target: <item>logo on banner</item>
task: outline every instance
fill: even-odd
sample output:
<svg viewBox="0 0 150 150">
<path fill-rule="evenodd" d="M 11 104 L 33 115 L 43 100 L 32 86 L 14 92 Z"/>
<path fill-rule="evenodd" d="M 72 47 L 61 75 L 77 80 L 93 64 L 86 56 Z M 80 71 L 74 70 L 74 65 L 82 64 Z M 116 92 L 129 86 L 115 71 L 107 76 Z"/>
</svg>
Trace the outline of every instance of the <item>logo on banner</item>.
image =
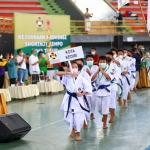
<svg viewBox="0 0 150 150">
<path fill-rule="evenodd" d="M 36 23 L 37 23 L 39 27 L 41 27 L 43 23 L 43 19 L 42 21 L 41 17 L 38 17 L 37 21 L 36 19 Z"/>
<path fill-rule="evenodd" d="M 57 59 L 57 54 L 53 52 L 50 54 L 50 58 L 53 59 Z"/>
</svg>

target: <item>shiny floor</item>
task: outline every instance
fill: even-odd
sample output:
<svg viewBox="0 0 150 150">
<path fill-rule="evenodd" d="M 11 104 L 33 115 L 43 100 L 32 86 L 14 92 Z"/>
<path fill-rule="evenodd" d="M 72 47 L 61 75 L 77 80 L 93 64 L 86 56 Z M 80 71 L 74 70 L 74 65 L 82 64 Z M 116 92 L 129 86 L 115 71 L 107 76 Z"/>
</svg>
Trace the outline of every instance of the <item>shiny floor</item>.
<svg viewBox="0 0 150 150">
<path fill-rule="evenodd" d="M 36 98 L 27 99 L 24 101 L 18 100 L 14 100 L 8 104 L 9 112 L 16 112 L 22 116 L 32 127 L 32 131 L 28 134 L 21 140 L 5 144 L 0 144 L 0 150 L 143 150 L 147 148 L 150 144 L 150 89 L 142 89 L 136 93 L 132 93 L 132 100 L 128 102 L 128 107 L 129 108 L 125 109 L 121 107 L 117 107 L 114 124 L 109 124 L 109 130 L 102 130 L 101 116 L 96 109 L 95 113 L 96 119 L 93 121 L 89 121 L 89 128 L 85 130 L 82 130 L 82 141 L 78 142 L 77 143 L 74 139 L 70 139 L 69 136 L 70 132 L 67 125 L 63 119 L 63 113 L 59 110 L 62 100 L 64 93 L 59 93 L 51 95 L 42 95 Z"/>
</svg>

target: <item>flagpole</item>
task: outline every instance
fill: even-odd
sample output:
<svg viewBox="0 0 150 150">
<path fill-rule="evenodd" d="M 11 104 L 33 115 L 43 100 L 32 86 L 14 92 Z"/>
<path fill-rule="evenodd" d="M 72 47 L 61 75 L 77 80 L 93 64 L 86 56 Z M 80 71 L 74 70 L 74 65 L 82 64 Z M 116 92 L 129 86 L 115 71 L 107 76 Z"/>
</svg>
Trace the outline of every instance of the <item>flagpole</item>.
<svg viewBox="0 0 150 150">
<path fill-rule="evenodd" d="M 144 21 L 146 28 L 149 38 L 150 38 L 150 35 L 148 30 L 147 23 L 145 19 L 145 18 L 142 7 L 141 6 L 140 0 L 138 0 L 138 1 L 141 11 Z"/>
</svg>

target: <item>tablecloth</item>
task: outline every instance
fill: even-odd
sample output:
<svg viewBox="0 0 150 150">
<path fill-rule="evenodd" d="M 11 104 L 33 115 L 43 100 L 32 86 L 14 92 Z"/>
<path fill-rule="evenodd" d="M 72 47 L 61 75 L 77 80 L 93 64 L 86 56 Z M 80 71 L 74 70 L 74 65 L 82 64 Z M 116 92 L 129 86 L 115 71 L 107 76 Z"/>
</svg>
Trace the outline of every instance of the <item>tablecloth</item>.
<svg viewBox="0 0 150 150">
<path fill-rule="evenodd" d="M 62 84 L 60 82 L 53 80 L 54 81 L 46 82 L 38 82 L 37 85 L 40 93 L 44 93 L 47 92 L 45 93 L 50 92 L 59 92 L 64 90 L 64 88 Z"/>
<path fill-rule="evenodd" d="M 4 93 L 0 93 L 0 114 L 7 114 L 8 112 L 8 111 L 5 98 Z"/>
<path fill-rule="evenodd" d="M 8 87 L 11 97 L 11 98 L 20 99 L 26 98 L 34 96 L 38 96 L 39 95 L 39 91 L 37 85 L 36 84 L 34 85 L 22 86 L 12 87 Z"/>
<path fill-rule="evenodd" d="M 10 93 L 8 89 L 0 89 L 0 93 L 4 93 L 5 98 L 6 102 L 7 102 L 11 101 L 11 97 Z"/>
</svg>

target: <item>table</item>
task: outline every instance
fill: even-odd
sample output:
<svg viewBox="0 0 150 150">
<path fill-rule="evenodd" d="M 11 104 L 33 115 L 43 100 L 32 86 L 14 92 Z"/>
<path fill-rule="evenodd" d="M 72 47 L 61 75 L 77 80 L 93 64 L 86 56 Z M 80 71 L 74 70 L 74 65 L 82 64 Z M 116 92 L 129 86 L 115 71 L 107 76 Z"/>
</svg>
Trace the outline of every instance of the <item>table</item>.
<svg viewBox="0 0 150 150">
<path fill-rule="evenodd" d="M 12 98 L 18 99 L 22 99 L 30 97 L 37 96 L 39 95 L 39 91 L 37 85 L 35 84 L 31 84 L 33 85 L 24 86 L 10 87 L 8 87 L 11 97 Z"/>
<path fill-rule="evenodd" d="M 5 98 L 4 93 L 0 93 L 0 114 L 7 114 L 8 112 L 8 111 Z"/>
<path fill-rule="evenodd" d="M 11 97 L 10 93 L 8 89 L 0 89 L 0 93 L 3 93 L 6 101 L 7 102 L 11 101 Z"/>
<path fill-rule="evenodd" d="M 38 82 L 37 85 L 40 93 L 58 92 L 65 90 L 64 89 L 63 85 L 59 82 L 55 80 L 48 82 Z"/>
</svg>

